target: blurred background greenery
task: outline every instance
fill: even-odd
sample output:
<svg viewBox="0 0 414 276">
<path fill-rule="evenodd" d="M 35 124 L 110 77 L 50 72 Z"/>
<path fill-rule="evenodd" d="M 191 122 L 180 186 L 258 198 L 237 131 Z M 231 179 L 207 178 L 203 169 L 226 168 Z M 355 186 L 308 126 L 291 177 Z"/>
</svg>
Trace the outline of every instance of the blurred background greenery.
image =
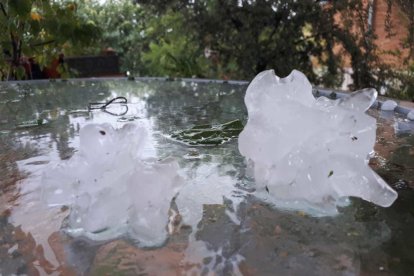
<svg viewBox="0 0 414 276">
<path fill-rule="evenodd" d="M 189 77 L 250 80 L 259 72 L 272 68 L 280 76 L 287 76 L 293 68 L 304 72 L 314 85 L 353 90 L 366 87 L 375 87 L 385 95 L 410 100 L 414 100 L 414 0 L 341 0 L 337 1 L 259 0 L 57 0 L 0 0 L 0 43 L 2 51 L 0 58 L 0 78 L 4 80 L 27 79 L 27 63 L 34 63 L 41 68 L 55 66 L 61 77 L 75 76 L 64 65 L 59 55 L 72 56 L 99 55 L 109 49 L 114 50 L 121 60 L 121 72 L 128 71 L 137 76 Z"/>
</svg>

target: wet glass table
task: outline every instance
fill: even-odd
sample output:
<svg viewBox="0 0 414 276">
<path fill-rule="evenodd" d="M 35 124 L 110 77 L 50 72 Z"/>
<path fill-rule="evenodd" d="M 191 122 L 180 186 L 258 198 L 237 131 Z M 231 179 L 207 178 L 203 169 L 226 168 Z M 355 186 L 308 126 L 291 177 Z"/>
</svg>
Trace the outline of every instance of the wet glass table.
<svg viewBox="0 0 414 276">
<path fill-rule="evenodd" d="M 247 84 L 207 81 L 148 79 L 129 81 L 125 79 L 92 79 L 83 80 L 0 83 L 0 274 L 101 275 L 376 275 L 414 275 L 414 147 L 413 123 L 393 113 L 370 110 L 370 114 L 378 119 L 376 153 L 369 163 L 399 194 L 397 201 L 389 208 L 382 208 L 352 197 L 350 206 L 341 208 L 337 217 L 314 217 L 304 212 L 278 209 L 252 195 L 255 187 L 246 172 L 246 162 L 238 151 L 236 138 L 220 145 L 206 146 L 187 145 L 171 138 L 171 134 L 195 125 L 220 124 L 235 120 L 246 123 L 247 115 L 243 100 Z M 117 129 L 127 122 L 141 122 L 147 126 L 153 145 L 147 152 L 159 158 L 173 157 L 178 161 L 182 172 L 194 187 L 187 190 L 187 198 L 192 198 L 195 203 L 186 216 L 190 221 L 180 220 L 180 215 L 166 223 L 169 234 L 166 243 L 153 248 L 143 248 L 127 237 L 96 242 L 67 235 L 64 230 L 64 221 L 70 211 L 70 206 L 48 207 L 42 200 L 42 175 L 50 164 L 70 159 L 79 149 L 79 130 L 87 123 L 109 123 Z M 103 102 L 119 96 L 126 97 L 128 106 L 119 105 L 114 109 L 87 111 L 88 103 Z M 201 190 L 195 185 L 204 185 Z"/>
</svg>

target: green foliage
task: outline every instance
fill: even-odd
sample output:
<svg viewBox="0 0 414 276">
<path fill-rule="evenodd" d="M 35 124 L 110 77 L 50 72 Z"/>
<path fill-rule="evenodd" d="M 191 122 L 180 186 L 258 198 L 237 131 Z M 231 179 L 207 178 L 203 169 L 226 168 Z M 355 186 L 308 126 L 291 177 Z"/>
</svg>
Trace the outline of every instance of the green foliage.
<svg viewBox="0 0 414 276">
<path fill-rule="evenodd" d="M 147 15 L 142 8 L 131 1 L 113 0 L 101 5 L 94 1 L 85 2 L 79 6 L 79 11 L 87 18 L 92 21 L 104 31 L 94 46 L 87 49 L 83 49 L 83 54 L 87 53 L 96 54 L 107 48 L 113 48 L 121 58 L 121 71 L 129 71 L 140 74 L 145 74 L 146 72 L 141 63 L 141 56 L 147 44 L 146 33 Z"/>
<path fill-rule="evenodd" d="M 47 65 L 61 53 L 68 55 L 98 54 L 108 48 L 113 48 L 121 58 L 121 71 L 129 71 L 136 75 L 146 76 L 150 75 L 180 77 L 192 77 L 250 79 L 263 70 L 273 68 L 279 76 L 286 76 L 294 69 L 300 70 L 308 76 L 312 83 L 337 88 L 342 82 L 344 67 L 351 66 L 353 70 L 354 89 L 365 87 L 388 88 L 390 95 L 413 99 L 414 70 L 408 67 L 397 71 L 382 63 L 378 56 L 381 52 L 374 43 L 376 38 L 368 21 L 370 11 L 365 0 L 323 1 L 271 0 L 266 1 L 230 0 L 204 0 L 200 1 L 180 0 L 109 0 L 103 5 L 96 0 L 0 0 L 0 30 L 0 46 L 4 53 L 0 58 L 0 78 L 19 79 L 27 77 L 25 57 L 34 57 L 41 66 Z M 410 50 L 406 63 L 411 64 L 414 47 L 414 5 L 412 0 L 387 0 L 388 5 L 400 4 L 408 19 L 408 37 L 401 43 Z M 394 26 L 389 15 L 385 23 L 391 35 Z M 64 78 L 69 76 L 67 68 L 61 66 L 58 70 Z M 401 51 L 397 49 L 390 54 L 401 55 Z"/>
<path fill-rule="evenodd" d="M 157 12 L 157 19 L 177 13 L 181 15 L 175 19 L 186 21 L 184 31 L 191 39 L 194 49 L 208 49 L 215 53 L 203 74 L 210 77 L 227 78 L 250 79 L 258 73 L 266 69 L 274 68 L 278 75 L 284 76 L 290 73 L 292 69 L 298 69 L 305 73 L 314 84 L 320 84 L 330 87 L 338 87 L 343 79 L 342 69 L 346 66 L 352 66 L 353 89 L 368 87 L 382 88 L 391 82 L 404 82 L 408 90 L 408 73 L 396 73 L 379 59 L 380 50 L 374 42 L 376 37 L 369 23 L 370 13 L 369 1 L 355 0 L 333 1 L 306 1 L 284 0 L 258 1 L 233 1 L 211 0 L 199 1 L 177 0 L 155 0 L 149 1 L 137 1 L 152 12 Z M 166 44 L 160 42 L 157 46 L 151 45 L 149 59 L 153 61 L 153 65 L 165 68 L 169 64 L 159 57 L 167 57 L 166 52 L 171 52 L 176 44 L 180 45 L 180 37 L 177 36 Z M 398 4 L 403 7 L 411 19 L 409 27 L 409 36 L 405 47 L 412 48 L 414 6 L 410 0 L 388 0 L 389 3 Z M 388 27 L 392 28 L 392 22 L 388 22 Z"/>
<path fill-rule="evenodd" d="M 76 2 L 72 1 L 23 0 L 1 0 L 0 5 L 0 27 L 2 31 L 0 34 L 0 44 L 2 52 L 0 56 L 0 79 L 21 79 L 27 77 L 27 71 L 30 66 L 27 58 L 34 58 L 42 67 L 50 64 L 51 60 L 56 59 L 59 53 L 75 48 L 81 48 L 95 39 L 100 36 L 100 29 L 91 21 L 78 15 Z"/>
<path fill-rule="evenodd" d="M 399 70 L 388 70 L 382 74 L 388 76 L 383 81 L 383 87 L 386 92 L 386 96 L 388 96 L 405 100 L 414 101 L 414 63 L 407 67 L 407 69 L 403 71 Z"/>
<path fill-rule="evenodd" d="M 210 60 L 209 68 L 204 74 L 213 77 L 228 77 L 242 79 L 250 79 L 258 73 L 266 69 L 274 68 L 278 75 L 286 76 L 294 69 L 302 70 L 315 84 L 324 84 L 330 86 L 338 86 L 342 79 L 343 53 L 333 52 L 334 45 L 341 45 L 344 51 L 351 59 L 356 87 L 377 85 L 376 80 L 372 73 L 372 69 L 376 64 L 374 46 L 367 38 L 372 37 L 372 33 L 366 25 L 368 13 L 361 0 L 352 0 L 338 1 L 328 4 L 317 1 L 276 0 L 268 1 L 232 1 L 210 0 L 201 1 L 169 0 L 156 0 L 154 1 L 136 1 L 150 9 L 160 12 L 159 17 L 170 16 L 171 13 L 181 15 L 175 20 L 181 20 L 185 22 L 184 31 L 187 37 L 190 36 L 196 50 L 207 49 L 216 53 Z M 159 48 L 153 47 L 149 50 L 155 52 L 168 47 L 162 44 Z M 342 20 L 339 22 L 334 18 L 340 14 Z M 157 60 L 155 55 L 153 60 Z M 164 63 L 160 63 L 164 68 Z"/>
<path fill-rule="evenodd" d="M 294 68 L 304 71 L 309 77 L 315 81 L 316 77 L 313 71 L 310 56 L 321 52 L 319 41 L 304 39 L 304 29 L 309 20 L 320 17 L 321 7 L 309 1 L 263 1 L 253 2 L 243 1 L 240 6 L 237 1 L 207 1 L 206 6 L 199 2 L 194 3 L 194 15 L 191 21 L 199 32 L 200 39 L 204 41 L 207 47 L 217 50 L 220 54 L 220 62 L 227 63 L 234 59 L 238 67 L 236 72 L 227 72 L 231 75 L 238 75 L 245 79 L 249 79 L 265 69 L 274 68 L 279 75 L 285 76 Z"/>
<path fill-rule="evenodd" d="M 156 75 L 176 77 L 182 76 L 193 77 L 191 76 L 201 77 L 205 76 L 205 72 L 207 67 L 207 61 L 202 55 L 202 51 L 196 41 L 194 31 L 187 29 L 185 25 L 186 21 L 182 14 L 169 11 L 163 16 L 154 18 L 149 22 L 148 31 L 148 37 L 152 40 L 149 44 L 148 51 L 144 53 L 142 59 L 150 75 Z"/>
<path fill-rule="evenodd" d="M 120 57 L 123 71 L 129 71 L 137 75 L 185 76 L 205 76 L 206 67 L 208 62 L 203 56 L 198 42 L 194 40 L 194 30 L 188 29 L 186 19 L 181 14 L 168 10 L 165 14 L 159 15 L 154 14 L 149 8 L 134 4 L 130 1 L 110 1 L 103 5 L 93 3 L 85 4 L 80 8 L 85 15 L 105 30 L 98 43 L 98 47 L 87 49 L 92 53 L 97 53 L 103 49 L 110 47 L 114 49 Z"/>
</svg>

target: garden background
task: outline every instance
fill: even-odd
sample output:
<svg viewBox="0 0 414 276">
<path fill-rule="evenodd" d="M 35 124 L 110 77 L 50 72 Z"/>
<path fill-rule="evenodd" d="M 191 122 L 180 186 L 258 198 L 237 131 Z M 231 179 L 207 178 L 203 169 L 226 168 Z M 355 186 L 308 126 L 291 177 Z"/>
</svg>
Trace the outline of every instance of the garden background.
<svg viewBox="0 0 414 276">
<path fill-rule="evenodd" d="M 403 99 L 414 100 L 414 0 L 343 0 L 339 1 L 253 0 L 81 0 L 74 1 L 56 0 L 0 0 L 0 42 L 2 53 L 0 57 L 0 76 L 1 80 L 32 79 L 34 74 L 28 74 L 28 66 L 36 65 L 40 71 L 55 70 L 58 74 L 48 73 L 49 77 L 76 77 L 77 73 L 64 63 L 64 58 L 74 56 L 89 56 L 115 53 L 120 59 L 120 72 L 128 72 L 136 76 L 154 76 L 187 77 L 249 80 L 263 70 L 273 68 L 278 76 L 287 76 L 293 68 L 304 72 L 314 85 L 353 90 L 366 87 L 376 87 L 382 94 Z"/>
</svg>

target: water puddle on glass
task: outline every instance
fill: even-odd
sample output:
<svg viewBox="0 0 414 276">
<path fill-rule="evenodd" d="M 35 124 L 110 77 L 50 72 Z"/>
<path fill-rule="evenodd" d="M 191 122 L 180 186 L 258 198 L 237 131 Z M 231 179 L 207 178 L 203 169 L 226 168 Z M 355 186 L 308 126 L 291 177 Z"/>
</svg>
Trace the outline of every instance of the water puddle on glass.
<svg viewBox="0 0 414 276">
<path fill-rule="evenodd" d="M 198 125 L 218 125 L 238 119 L 245 123 L 247 114 L 243 99 L 246 85 L 169 81 L 90 80 L 86 81 L 15 83 L 0 84 L 0 213 L 0 274 L 57 275 L 138 275 L 200 275 L 356 275 L 363 274 L 414 275 L 414 192 L 414 147 L 413 123 L 392 113 L 369 110 L 370 114 L 378 119 L 377 142 L 370 164 L 399 194 L 397 201 L 389 208 L 382 208 L 352 197 L 350 205 L 339 210 L 339 215 L 332 217 L 313 217 L 304 212 L 277 209 L 252 196 L 252 179 L 247 176 L 245 160 L 238 152 L 237 138 L 216 146 L 187 145 L 170 138 L 171 134 Z M 127 236 L 96 242 L 81 237 L 75 238 L 63 231 L 71 206 L 48 207 L 42 197 L 42 175 L 54 164 L 68 160 L 79 150 L 79 129 L 89 123 L 109 123 L 117 129 L 130 122 L 136 122 L 145 126 L 151 137 L 151 146 L 145 148 L 144 154 L 159 159 L 174 157 L 180 165 L 179 173 L 188 182 L 173 202 L 165 223 L 169 238 L 163 245 L 153 248 L 142 248 Z M 105 102 L 120 95 L 128 99 L 128 105 L 111 107 L 106 112 L 98 110 L 87 112 L 88 102 Z"/>
</svg>

